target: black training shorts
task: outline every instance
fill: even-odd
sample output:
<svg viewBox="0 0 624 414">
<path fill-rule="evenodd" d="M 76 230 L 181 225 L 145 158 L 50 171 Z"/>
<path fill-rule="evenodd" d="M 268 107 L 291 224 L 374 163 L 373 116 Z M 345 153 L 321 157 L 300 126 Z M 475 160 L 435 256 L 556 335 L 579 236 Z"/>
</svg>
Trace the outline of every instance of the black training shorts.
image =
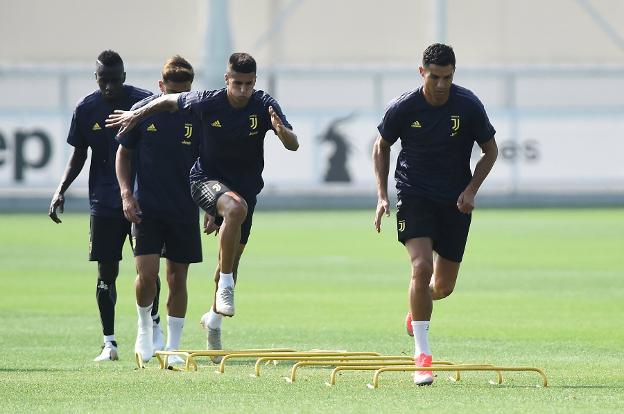
<svg viewBox="0 0 624 414">
<path fill-rule="evenodd" d="M 209 214 L 215 217 L 217 216 L 217 201 L 222 195 L 231 190 L 224 184 L 215 180 L 207 180 L 199 179 L 191 181 L 190 186 L 192 198 L 199 207 Z"/>
<path fill-rule="evenodd" d="M 202 256 L 201 237 L 199 224 L 195 222 L 188 223 L 184 222 L 175 222 L 144 217 L 141 222 L 132 224 L 132 235 L 134 242 L 134 255 L 139 256 L 153 254 L 157 254 L 170 260 L 177 263 L 196 263 L 202 261 Z"/>
<path fill-rule="evenodd" d="M 130 235 L 130 222 L 124 218 L 116 218 L 96 216 L 91 215 L 90 221 L 89 261 L 107 262 L 118 261 L 122 260 L 122 250 L 126 237 Z"/>
<path fill-rule="evenodd" d="M 223 218 L 217 213 L 217 201 L 223 194 L 232 190 L 227 186 L 219 181 L 202 179 L 191 180 L 190 186 L 192 198 L 200 208 L 214 217 L 216 225 L 221 225 Z M 253 215 L 257 201 L 256 196 L 247 196 L 243 194 L 238 194 L 247 202 L 247 213 L 245 221 L 241 224 L 241 235 L 240 244 L 246 244 L 250 235 Z"/>
<path fill-rule="evenodd" d="M 433 243 L 433 250 L 446 259 L 460 263 L 463 257 L 471 220 L 471 214 L 465 214 L 460 212 L 455 205 L 444 204 L 421 197 L 400 197 L 397 206 L 397 226 L 398 240 L 404 244 L 408 239 L 423 237 L 431 238 Z"/>
</svg>

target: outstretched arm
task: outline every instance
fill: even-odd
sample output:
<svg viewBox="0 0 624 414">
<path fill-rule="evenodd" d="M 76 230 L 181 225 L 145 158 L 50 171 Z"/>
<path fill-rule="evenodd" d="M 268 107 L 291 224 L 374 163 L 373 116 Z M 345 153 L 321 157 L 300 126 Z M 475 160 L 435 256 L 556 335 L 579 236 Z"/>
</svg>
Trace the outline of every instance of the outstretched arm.
<svg viewBox="0 0 624 414">
<path fill-rule="evenodd" d="M 153 100 L 144 106 L 135 110 L 128 111 L 116 110 L 107 117 L 106 126 L 108 128 L 120 127 L 117 136 L 122 136 L 128 132 L 137 125 L 140 121 L 149 116 L 156 113 L 165 111 L 174 112 L 178 110 L 178 98 L 180 94 L 165 94 Z"/>
<path fill-rule="evenodd" d="M 121 193 L 122 205 L 125 218 L 133 223 L 140 223 L 141 221 L 140 215 L 141 213 L 140 207 L 133 194 L 131 172 L 132 150 L 121 145 L 120 144 L 117 151 L 115 165 L 116 173 Z"/>
<path fill-rule="evenodd" d="M 293 151 L 296 151 L 299 147 L 298 139 L 295 133 L 290 129 L 285 126 L 280 118 L 275 111 L 272 106 L 269 106 L 269 113 L 271 118 L 271 122 L 276 133 L 278 137 L 281 141 L 286 149 Z"/>
<path fill-rule="evenodd" d="M 467 214 L 471 213 L 475 206 L 475 197 L 481 185 L 488 175 L 492 168 L 497 158 L 498 152 L 498 148 L 494 136 L 490 140 L 479 144 L 482 150 L 482 155 L 475 167 L 473 177 L 465 189 L 460 195 L 457 201 L 457 207 L 460 212 Z"/>
<path fill-rule="evenodd" d="M 378 200 L 374 224 L 375 228 L 378 233 L 381 231 L 381 221 L 383 214 L 387 217 L 390 215 L 389 203 L 387 189 L 388 178 L 390 162 L 390 153 L 391 145 L 388 141 L 384 140 L 382 136 L 378 135 L 377 139 L 374 145 L 372 155 L 376 180 Z"/>
<path fill-rule="evenodd" d="M 49 217 L 56 223 L 60 223 L 62 222 L 58 216 L 57 212 L 64 213 L 64 193 L 74 181 L 81 171 L 87 158 L 88 149 L 86 148 L 75 147 L 71 157 L 68 162 L 60 183 L 53 196 L 49 209 Z"/>
</svg>

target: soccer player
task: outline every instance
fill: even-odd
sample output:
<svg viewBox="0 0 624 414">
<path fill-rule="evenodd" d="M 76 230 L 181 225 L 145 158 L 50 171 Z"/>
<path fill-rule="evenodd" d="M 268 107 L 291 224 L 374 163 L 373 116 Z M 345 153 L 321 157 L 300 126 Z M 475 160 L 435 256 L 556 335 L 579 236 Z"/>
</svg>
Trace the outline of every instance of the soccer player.
<svg viewBox="0 0 624 414">
<path fill-rule="evenodd" d="M 156 112 L 186 110 L 201 117 L 203 125 L 203 137 L 200 150 L 200 157 L 193 167 L 190 176 L 191 193 L 197 204 L 207 213 L 204 222 L 204 232 L 209 234 L 217 230 L 220 237 L 218 265 L 215 274 L 215 299 L 212 309 L 200 318 L 202 325 L 207 330 L 208 349 L 221 349 L 221 328 L 222 316 L 234 316 L 234 286 L 237 280 L 239 262 L 249 238 L 257 195 L 263 187 L 262 171 L 264 167 L 263 146 L 265 135 L 268 130 L 273 130 L 286 149 L 294 151 L 299 147 L 298 139 L 275 99 L 263 91 L 254 89 L 256 81 L 256 60 L 248 53 L 235 53 L 230 56 L 225 75 L 225 89 L 164 95 L 134 111 L 116 111 L 107 119 L 107 126 L 114 127 L 120 126 L 119 135 L 125 134 L 145 118 Z M 213 358 L 214 363 L 220 358 Z"/>
<path fill-rule="evenodd" d="M 498 152 L 494 136 L 495 132 L 479 99 L 470 91 L 453 83 L 456 62 L 454 52 L 450 46 L 436 43 L 424 50 L 422 65 L 419 70 L 424 82 L 421 87 L 403 94 L 390 103 L 378 128 L 379 133 L 372 153 L 378 198 L 374 226 L 380 233 L 382 216 L 390 213 L 387 189 L 391 145 L 401 138 L 401 149 L 397 162 L 395 177 L 398 196 L 397 215 L 398 240 L 405 245 L 411 264 L 411 278 L 409 289 L 410 313 L 407 318 L 408 332 L 414 336 L 415 350 L 415 362 L 417 366 L 431 366 L 432 358 L 428 338 L 429 323 L 432 313 L 433 301 L 447 297 L 454 289 L 466 243 L 477 191 L 494 165 Z M 434 383 L 432 371 L 417 371 L 413 381 L 420 386 Z M 470 168 L 471 151 L 475 140 L 483 152 L 472 174 Z"/>
<path fill-rule="evenodd" d="M 169 290 L 167 305 L 167 350 L 179 349 L 187 307 L 187 276 L 190 263 L 202 262 L 202 251 L 198 209 L 191 196 L 189 185 L 189 171 L 198 156 L 201 133 L 201 120 L 192 113 L 160 113 L 146 118 L 129 133 L 119 137 L 120 145 L 117 152 L 116 167 L 125 217 L 131 222 L 135 244 L 134 254 L 138 273 L 135 284 L 138 319 L 138 331 L 134 350 L 146 363 L 154 353 L 150 316 L 155 293 L 161 255 L 167 259 L 167 279 Z M 157 82 L 163 95 L 190 91 L 194 75 L 193 67 L 183 57 L 175 56 L 166 61 L 162 70 L 162 79 Z M 132 160 L 136 153 L 136 185 L 133 193 Z M 138 109 L 158 97 L 151 96 L 134 105 L 133 109 Z M 170 357 L 169 362 L 177 358 Z"/>
<path fill-rule="evenodd" d="M 91 148 L 91 162 L 89 175 L 90 225 L 89 260 L 98 262 L 98 277 L 96 287 L 96 297 L 102 325 L 104 346 L 94 362 L 118 360 L 118 350 L 114 332 L 116 293 L 116 284 L 123 247 L 126 237 L 130 232 L 130 223 L 124 218 L 115 171 L 115 156 L 118 144 L 115 138 L 115 130 L 104 129 L 105 121 L 114 108 L 129 108 L 135 103 L 150 95 L 151 92 L 124 84 L 126 76 L 122 59 L 119 54 L 111 50 L 106 50 L 99 54 L 96 63 L 95 78 L 99 89 L 81 99 L 75 108 L 67 141 L 74 148 L 58 187 L 52 198 L 49 210 L 49 216 L 55 223 L 61 223 L 58 213 L 64 211 L 65 193 L 82 169 L 85 163 L 89 148 Z M 163 336 L 159 323 L 157 304 L 152 313 L 155 347 L 162 347 Z M 159 302 L 157 293 L 155 303 Z"/>
</svg>

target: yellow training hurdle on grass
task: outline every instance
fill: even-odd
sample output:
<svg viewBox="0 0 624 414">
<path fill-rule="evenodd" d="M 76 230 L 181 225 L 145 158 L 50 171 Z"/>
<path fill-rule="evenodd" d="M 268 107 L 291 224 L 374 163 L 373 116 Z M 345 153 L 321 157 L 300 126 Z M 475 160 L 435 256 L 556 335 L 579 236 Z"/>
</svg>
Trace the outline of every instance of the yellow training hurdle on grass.
<svg viewBox="0 0 624 414">
<path fill-rule="evenodd" d="M 219 356 L 224 357 L 229 355 L 246 354 L 263 354 L 284 353 L 297 352 L 293 349 L 289 348 L 270 348 L 266 349 L 253 349 L 231 350 L 184 350 L 162 351 L 157 351 L 156 356 L 159 361 L 161 370 L 167 368 L 168 356 L 179 356 L 186 360 L 182 370 L 191 371 L 196 371 L 198 366 L 195 360 L 196 357 L 210 357 Z M 141 360 L 137 358 L 137 363 Z"/>
<path fill-rule="evenodd" d="M 354 371 L 359 370 L 376 371 L 384 367 L 383 364 L 372 364 L 350 365 L 340 365 L 338 364 L 332 371 L 330 375 L 330 381 L 325 384 L 328 385 L 335 385 L 336 381 L 336 377 L 339 372 L 346 371 Z M 449 379 L 455 382 L 459 381 L 461 368 L 464 364 L 457 364 L 447 361 L 432 361 L 433 366 L 441 365 L 439 366 L 447 366 L 458 367 L 455 371 L 455 377 L 449 377 Z M 496 371 L 497 375 L 497 382 L 498 384 L 502 383 L 502 375 L 500 371 Z M 411 368 L 415 365 L 414 364 L 402 364 L 407 368 Z M 486 364 L 485 366 L 495 367 L 494 365 Z M 400 364 L 391 364 L 394 365 L 402 365 Z M 451 368 L 449 371 L 453 371 Z"/>
<path fill-rule="evenodd" d="M 295 357 L 304 359 L 307 357 L 318 357 L 322 356 L 333 357 L 362 356 L 378 356 L 381 354 L 374 352 L 359 352 L 337 351 L 314 350 L 314 351 L 293 352 L 285 353 L 241 353 L 224 355 L 219 367 L 219 373 L 223 373 L 225 368 L 225 364 L 227 360 L 238 358 L 267 358 L 273 360 L 277 360 L 278 357 Z"/>
<path fill-rule="evenodd" d="M 543 388 L 548 386 L 548 380 L 542 369 L 528 366 L 521 367 L 499 366 L 488 364 L 457 364 L 447 361 L 433 361 L 431 367 L 423 367 L 415 366 L 413 358 L 405 355 L 397 356 L 385 356 L 375 352 L 355 352 L 332 350 L 321 350 L 299 351 L 288 348 L 269 348 L 265 349 L 218 350 L 191 350 L 157 351 L 156 356 L 159 361 L 161 369 L 168 368 L 168 357 L 173 355 L 182 357 L 185 361 L 183 368 L 176 370 L 196 371 L 198 367 L 195 357 L 207 356 L 211 357 L 218 356 L 222 357 L 217 373 L 224 373 L 226 361 L 233 359 L 243 359 L 256 358 L 254 377 L 259 377 L 261 365 L 273 361 L 296 361 L 290 372 L 290 376 L 285 378 L 289 382 L 294 382 L 296 378 L 296 373 L 299 368 L 307 366 L 334 367 L 330 375 L 330 379 L 327 385 L 335 385 L 337 374 L 343 371 L 375 371 L 373 375 L 372 384 L 366 384 L 370 388 L 379 388 L 379 376 L 384 372 L 444 371 L 455 372 L 455 377 L 449 377 L 454 381 L 460 381 L 460 371 L 479 371 L 496 372 L 498 381 L 489 381 L 493 384 L 503 384 L 502 372 L 536 372 L 541 376 Z M 136 361 L 140 368 L 144 367 L 140 354 L 136 354 Z"/>
<path fill-rule="evenodd" d="M 272 361 L 327 361 L 326 365 L 331 366 L 340 364 L 340 362 L 367 361 L 375 361 L 392 360 L 405 361 L 406 364 L 411 363 L 413 364 L 413 358 L 408 356 L 403 355 L 394 357 L 395 356 L 367 355 L 362 356 L 360 355 L 350 355 L 338 357 L 334 356 L 320 356 L 316 355 L 312 356 L 290 356 L 276 357 L 271 356 L 258 358 L 255 365 L 255 373 L 251 376 L 260 377 L 260 368 L 263 363 L 268 363 Z"/>
<path fill-rule="evenodd" d="M 498 384 L 502 384 L 502 376 L 500 376 L 500 371 L 529 371 L 536 372 L 541 376 L 543 387 L 547 387 L 548 383 L 547 377 L 541 369 L 534 367 L 511 367 L 477 364 L 460 364 L 462 365 L 444 366 L 418 367 L 417 366 L 393 367 L 389 366 L 379 368 L 374 372 L 372 384 L 368 384 L 368 388 L 378 388 L 379 384 L 379 377 L 381 373 L 390 371 L 399 372 L 428 371 L 494 371 L 499 372 L 499 380 Z"/>
</svg>

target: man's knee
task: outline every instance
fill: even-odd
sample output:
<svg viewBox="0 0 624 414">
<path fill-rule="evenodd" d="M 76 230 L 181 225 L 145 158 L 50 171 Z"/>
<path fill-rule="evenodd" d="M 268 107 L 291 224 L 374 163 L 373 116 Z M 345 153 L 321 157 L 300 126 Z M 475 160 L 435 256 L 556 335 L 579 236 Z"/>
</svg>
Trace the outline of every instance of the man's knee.
<svg viewBox="0 0 624 414">
<path fill-rule="evenodd" d="M 240 222 L 242 223 L 245 219 L 247 214 L 247 204 L 243 198 L 239 197 L 233 197 L 230 196 L 226 197 L 222 197 L 224 200 L 224 213 L 223 215 L 225 220 Z"/>
<path fill-rule="evenodd" d="M 419 282 L 422 284 L 426 282 L 428 286 L 430 280 L 433 273 L 433 264 L 429 261 L 425 260 L 421 258 L 415 258 L 411 260 L 412 270 L 412 278 Z"/>
<path fill-rule="evenodd" d="M 433 265 L 430 261 L 419 258 L 415 258 L 411 260 L 412 270 L 412 276 L 418 276 L 425 275 L 431 276 L 433 272 Z"/>
<path fill-rule="evenodd" d="M 105 262 L 100 261 L 98 264 L 98 279 L 104 281 L 108 283 L 114 283 L 118 275 L 119 271 L 119 261 Z"/>
</svg>

